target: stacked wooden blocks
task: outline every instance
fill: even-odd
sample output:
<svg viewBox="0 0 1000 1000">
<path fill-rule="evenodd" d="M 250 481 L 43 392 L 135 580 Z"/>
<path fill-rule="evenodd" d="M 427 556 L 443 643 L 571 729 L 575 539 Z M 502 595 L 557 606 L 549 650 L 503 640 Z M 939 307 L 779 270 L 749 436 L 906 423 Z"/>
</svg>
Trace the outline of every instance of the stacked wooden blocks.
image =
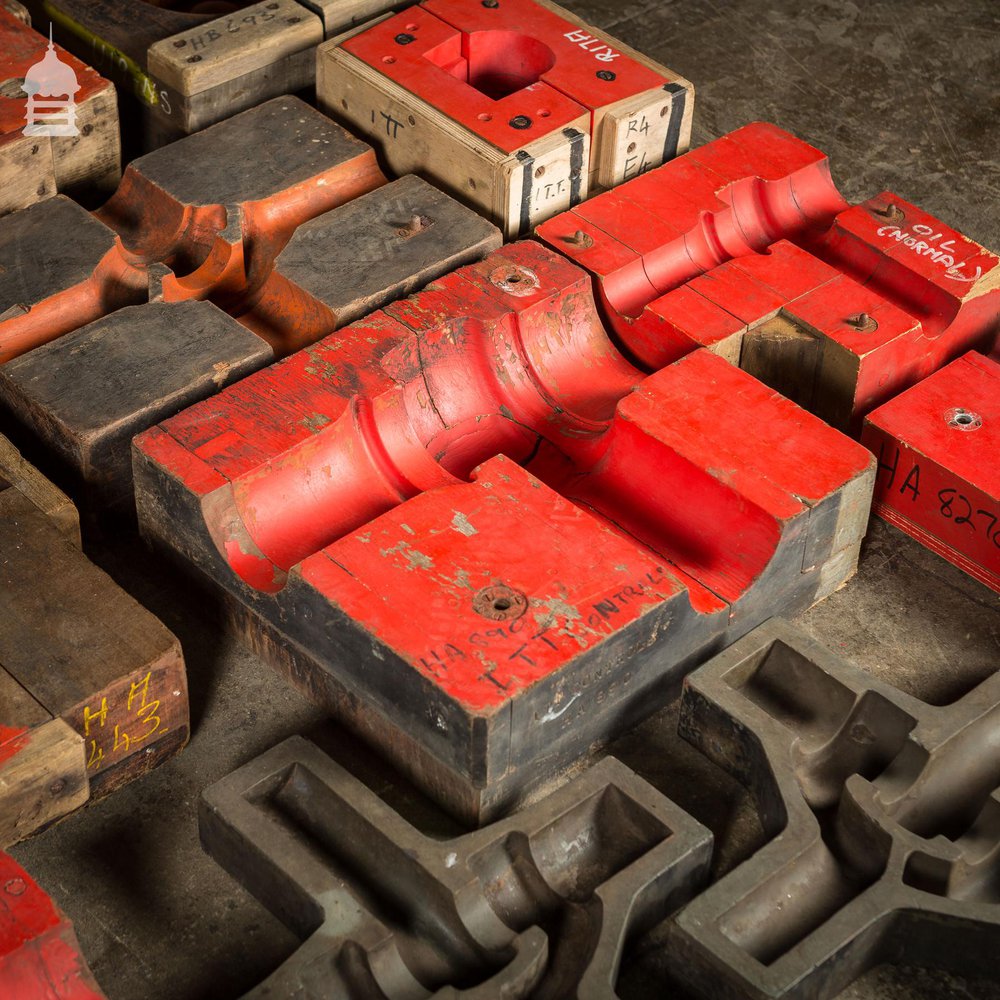
<svg viewBox="0 0 1000 1000">
<path fill-rule="evenodd" d="M 998 716 L 995 677 L 947 708 L 930 708 L 862 675 L 782 625 L 761 622 L 805 610 L 846 584 L 857 567 L 874 491 L 876 512 L 1000 592 L 1000 485 L 996 473 L 1000 257 L 891 192 L 851 205 L 833 183 L 825 154 L 775 126 L 755 122 L 689 152 L 694 96 L 691 83 L 547 0 L 276 0 L 216 4 L 38 0 L 35 16 L 122 87 L 131 109 L 127 145 L 152 149 L 120 170 L 115 92 L 92 68 L 57 50 L 76 78 L 78 137 L 37 136 L 22 128 L 29 67 L 56 52 L 10 0 L 0 7 L 0 409 L 9 433 L 76 499 L 97 552 L 136 515 L 145 541 L 224 599 L 230 626 L 301 691 L 368 743 L 457 822 L 484 829 L 442 841 L 422 836 L 316 748 L 292 739 L 214 786 L 200 809 L 203 842 L 306 941 L 295 957 L 251 995 L 424 996 L 603 996 L 613 989 L 627 937 L 685 905 L 660 944 L 699 996 L 774 999 L 834 992 L 878 958 L 932 952 L 945 966 L 973 967 L 996 939 Z M 172 757 L 188 740 L 187 684 L 178 640 L 82 554 L 77 507 L 0 437 L 0 848 L 33 834 Z M 771 844 L 704 893 L 712 843 L 706 830 L 615 760 L 581 769 L 600 748 L 672 698 L 702 661 L 683 693 L 680 731 L 752 790 Z M 34 1000 L 45 982 L 68 1000 L 100 1000 L 69 924 L 13 861 L 0 854 L 0 996 Z"/>
<path fill-rule="evenodd" d="M 92 798 L 99 798 L 145 773 L 180 750 L 188 740 L 188 703 L 186 678 L 179 642 L 165 627 L 81 553 L 78 520 L 73 506 L 0 436 L 0 846 L 6 846 L 47 825 Z"/>
<path fill-rule="evenodd" d="M 131 150 L 151 149 L 197 131 L 279 95 L 308 91 L 314 82 L 317 43 L 405 4 L 402 0 L 261 0 L 255 3 L 244 0 L 211 4 L 119 3 L 112 0 L 29 0 L 38 24 L 46 25 L 51 18 L 62 43 L 114 81 L 119 88 L 127 128 L 126 143 Z"/>
</svg>

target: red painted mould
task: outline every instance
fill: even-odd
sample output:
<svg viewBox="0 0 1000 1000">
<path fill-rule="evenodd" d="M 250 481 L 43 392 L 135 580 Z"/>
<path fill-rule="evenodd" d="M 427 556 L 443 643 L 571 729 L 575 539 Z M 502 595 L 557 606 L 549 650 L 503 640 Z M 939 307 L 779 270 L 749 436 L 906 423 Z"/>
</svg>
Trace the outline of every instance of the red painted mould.
<svg viewBox="0 0 1000 1000">
<path fill-rule="evenodd" d="M 874 511 L 991 588 L 1000 591 L 1000 364 L 971 351 L 871 413 L 865 423 L 862 441 L 879 459 Z"/>
<path fill-rule="evenodd" d="M 93 978 L 80 951 L 72 925 L 24 869 L 9 856 L 0 852 L 0 995 L 6 1000 L 103 1000 L 103 996 Z"/>
<path fill-rule="evenodd" d="M 572 124 L 580 115 L 664 85 L 667 79 L 586 30 L 529 0 L 505 0 L 494 7 L 462 0 L 427 0 L 343 42 L 343 48 L 499 149 L 510 154 L 530 142 Z"/>
<path fill-rule="evenodd" d="M 817 412 L 840 427 L 858 432 L 864 414 L 973 346 L 987 350 L 1000 330 L 1000 258 L 890 192 L 851 207 L 835 189 L 825 154 L 772 125 L 755 122 L 541 224 L 538 237 L 593 273 L 604 316 L 624 349 L 647 371 L 663 365 L 702 345 L 736 360 L 757 326 L 777 314 L 792 320 L 806 337 L 818 338 L 815 372 L 789 372 L 788 380 L 817 379 Z"/>
<path fill-rule="evenodd" d="M 617 351 L 598 316 L 588 274 L 533 241 L 522 241 L 452 274 L 165 422 L 136 440 L 137 496 L 143 530 L 174 546 L 350 686 L 362 689 L 371 712 L 420 717 L 406 731 L 477 779 L 529 767 L 532 739 L 514 733 L 559 719 L 553 746 L 604 737 L 629 714 L 656 703 L 650 692 L 704 650 L 783 608 L 808 606 L 852 573 L 870 499 L 873 460 L 863 448 L 709 351 L 697 351 L 648 376 Z M 315 677 L 305 682 L 314 695 L 323 685 Z M 490 736 L 474 735 L 489 718 Z"/>
</svg>

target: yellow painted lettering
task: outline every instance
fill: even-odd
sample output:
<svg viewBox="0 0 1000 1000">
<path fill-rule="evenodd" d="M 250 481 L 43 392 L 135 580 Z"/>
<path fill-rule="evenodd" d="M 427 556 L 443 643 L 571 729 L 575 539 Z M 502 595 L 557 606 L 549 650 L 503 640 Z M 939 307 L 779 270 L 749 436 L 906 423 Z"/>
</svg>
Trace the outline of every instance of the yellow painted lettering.
<svg viewBox="0 0 1000 1000">
<path fill-rule="evenodd" d="M 108 708 L 106 698 L 102 698 L 100 709 L 95 712 L 89 706 L 85 707 L 83 716 L 84 732 L 85 737 L 90 735 L 90 728 L 92 720 L 97 719 L 100 727 L 104 726 L 107 718 Z"/>
<path fill-rule="evenodd" d="M 151 672 L 150 672 L 140 681 L 132 684 L 129 694 L 127 704 L 127 711 L 131 711 L 133 706 L 133 702 L 137 694 L 141 693 L 141 697 L 139 709 L 146 708 Z"/>
</svg>

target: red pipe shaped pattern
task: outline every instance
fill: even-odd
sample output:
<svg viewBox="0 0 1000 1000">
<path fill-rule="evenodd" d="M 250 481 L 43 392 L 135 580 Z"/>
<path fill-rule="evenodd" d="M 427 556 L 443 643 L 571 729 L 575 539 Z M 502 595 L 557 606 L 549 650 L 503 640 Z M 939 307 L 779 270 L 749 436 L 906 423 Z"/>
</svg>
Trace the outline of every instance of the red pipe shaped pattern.
<svg viewBox="0 0 1000 1000">
<path fill-rule="evenodd" d="M 618 403 L 643 377 L 614 347 L 595 312 L 589 289 L 574 268 L 576 281 L 562 288 L 537 266 L 551 256 L 528 243 L 493 256 L 485 281 L 522 308 L 509 308 L 465 280 L 453 312 L 427 335 L 407 338 L 381 365 L 405 373 L 375 396 L 355 396 L 339 418 L 312 437 L 233 483 L 232 489 L 212 498 L 208 523 L 218 546 L 246 582 L 269 590 L 280 586 L 286 571 L 303 558 L 416 494 L 467 478 L 475 466 L 497 453 L 525 462 L 545 438 L 583 462 L 592 461 Z M 386 312 L 406 310 L 407 303 Z"/>
</svg>

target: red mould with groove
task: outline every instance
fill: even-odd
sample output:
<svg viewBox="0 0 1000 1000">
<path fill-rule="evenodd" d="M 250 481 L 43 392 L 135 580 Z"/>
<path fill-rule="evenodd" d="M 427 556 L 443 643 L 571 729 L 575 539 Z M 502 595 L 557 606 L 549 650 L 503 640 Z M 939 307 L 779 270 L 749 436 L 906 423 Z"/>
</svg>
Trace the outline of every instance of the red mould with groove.
<svg viewBox="0 0 1000 1000">
<path fill-rule="evenodd" d="M 320 105 L 374 142 L 393 173 L 420 172 L 487 215 L 509 236 L 526 235 L 534 224 L 584 200 L 591 193 L 636 177 L 683 151 L 689 145 L 694 95 L 690 82 L 587 24 L 548 0 L 429 0 L 320 49 L 317 92 Z"/>
<path fill-rule="evenodd" d="M 836 426 L 857 434 L 866 413 L 969 349 L 989 350 L 1000 331 L 1000 258 L 917 207 L 888 192 L 850 206 L 834 186 L 825 154 L 772 125 L 754 122 L 540 225 L 537 236 L 592 273 L 602 313 L 622 349 L 645 370 L 654 370 L 703 345 L 754 374 Z"/>
<path fill-rule="evenodd" d="M 249 635 L 307 693 L 377 745 L 450 810 L 476 823 L 502 810 L 597 741 L 608 738 L 661 703 L 693 662 L 780 609 L 802 609 L 836 588 L 853 572 L 870 502 L 874 460 L 860 446 L 709 351 L 695 351 L 649 376 L 614 345 L 598 315 L 588 274 L 535 242 L 524 240 L 456 272 L 159 425 L 137 439 L 134 452 L 140 524 L 147 537 L 189 560 L 228 593 Z"/>
</svg>

